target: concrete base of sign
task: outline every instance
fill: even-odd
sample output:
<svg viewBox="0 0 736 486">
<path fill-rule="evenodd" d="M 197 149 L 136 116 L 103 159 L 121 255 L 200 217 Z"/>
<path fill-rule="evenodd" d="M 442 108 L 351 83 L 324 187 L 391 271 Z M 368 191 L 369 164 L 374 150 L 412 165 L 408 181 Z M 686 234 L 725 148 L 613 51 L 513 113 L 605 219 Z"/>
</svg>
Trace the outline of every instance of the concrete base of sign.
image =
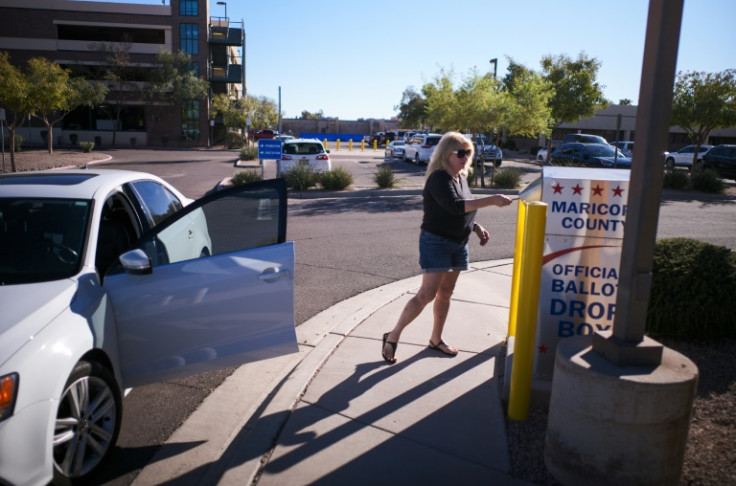
<svg viewBox="0 0 736 486">
<path fill-rule="evenodd" d="M 696 365 L 686 357 L 668 348 L 664 348 L 661 363 L 657 366 L 622 366 L 612 363 L 592 349 L 590 335 L 563 340 L 557 348 L 545 446 L 545 464 L 554 477 L 565 485 L 616 485 L 627 484 L 670 485 L 679 484 L 693 402 L 696 394 L 698 371 Z"/>
<path fill-rule="evenodd" d="M 638 366 L 658 365 L 661 362 L 663 350 L 663 345 L 645 335 L 641 342 L 633 343 L 625 342 L 615 336 L 603 336 L 599 334 L 594 334 L 592 344 L 595 351 L 602 355 L 608 360 L 618 365 L 625 366 L 629 365 Z"/>
</svg>

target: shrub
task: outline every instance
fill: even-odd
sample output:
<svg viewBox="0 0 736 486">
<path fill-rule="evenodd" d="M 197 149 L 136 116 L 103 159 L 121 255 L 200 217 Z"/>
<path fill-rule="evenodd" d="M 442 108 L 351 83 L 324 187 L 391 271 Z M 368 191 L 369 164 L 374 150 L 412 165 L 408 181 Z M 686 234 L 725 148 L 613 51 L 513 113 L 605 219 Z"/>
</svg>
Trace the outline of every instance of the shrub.
<svg viewBox="0 0 736 486">
<path fill-rule="evenodd" d="M 676 170 L 667 170 L 664 175 L 663 184 L 663 188 L 683 190 L 689 185 L 690 179 L 688 173 L 684 171 Z"/>
<path fill-rule="evenodd" d="M 468 183 L 469 188 L 470 187 L 474 186 L 476 179 L 476 172 L 474 167 L 472 167 L 468 169 L 468 171 L 466 179 Z"/>
<path fill-rule="evenodd" d="M 22 135 L 16 134 L 15 137 L 15 144 L 14 151 L 17 152 L 21 152 L 22 145 L 24 141 L 24 137 Z"/>
<path fill-rule="evenodd" d="M 285 172 L 284 175 L 288 187 L 302 191 L 310 188 L 316 186 L 319 180 L 319 174 L 307 163 L 298 163 Z"/>
<path fill-rule="evenodd" d="M 510 150 L 514 150 L 514 151 L 518 150 L 518 147 L 514 139 L 509 139 L 501 143 L 501 149 Z"/>
<path fill-rule="evenodd" d="M 322 187 L 327 190 L 344 190 L 353 183 L 353 176 L 349 171 L 343 168 L 336 168 L 321 174 L 319 180 Z"/>
<path fill-rule="evenodd" d="M 93 149 L 95 145 L 94 142 L 88 141 L 81 141 L 79 144 L 83 152 L 88 153 L 90 153 Z"/>
<path fill-rule="evenodd" d="M 235 131 L 228 131 L 226 135 L 226 144 L 227 148 L 241 148 L 245 146 L 245 141 L 241 135 L 241 134 Z"/>
<path fill-rule="evenodd" d="M 685 238 L 662 239 L 655 244 L 653 262 L 653 277 L 646 326 L 648 332 L 656 336 L 683 339 L 710 340 L 736 336 L 736 254 L 727 248 Z"/>
<path fill-rule="evenodd" d="M 725 185 L 716 172 L 708 169 L 700 171 L 691 174 L 690 180 L 693 189 L 704 192 L 713 193 L 722 193 L 725 189 Z"/>
<path fill-rule="evenodd" d="M 246 170 L 235 173 L 231 179 L 231 185 L 243 185 L 262 180 L 260 175 L 257 170 L 253 169 Z"/>
<path fill-rule="evenodd" d="M 493 185 L 498 188 L 507 189 L 513 189 L 519 186 L 521 178 L 521 171 L 514 168 L 505 168 L 503 169 L 496 169 L 493 178 Z"/>
<path fill-rule="evenodd" d="M 539 145 L 535 145 L 530 148 L 530 154 L 536 156 L 537 152 L 544 147 Z"/>
<path fill-rule="evenodd" d="M 239 157 L 240 159 L 245 161 L 254 160 L 258 158 L 258 151 L 257 146 L 249 145 L 241 149 Z"/>
<path fill-rule="evenodd" d="M 394 171 L 392 170 L 390 166 L 384 165 L 386 166 L 380 166 L 377 171 L 374 175 L 374 180 L 379 188 L 392 188 L 396 186 L 397 182 Z"/>
</svg>

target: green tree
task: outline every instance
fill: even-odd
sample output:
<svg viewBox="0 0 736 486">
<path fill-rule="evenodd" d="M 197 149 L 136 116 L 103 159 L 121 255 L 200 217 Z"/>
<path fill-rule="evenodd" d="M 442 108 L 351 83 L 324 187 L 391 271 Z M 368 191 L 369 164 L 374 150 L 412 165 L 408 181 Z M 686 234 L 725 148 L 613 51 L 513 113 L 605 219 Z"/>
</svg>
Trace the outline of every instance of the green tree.
<svg viewBox="0 0 736 486">
<path fill-rule="evenodd" d="M 423 94 L 426 100 L 426 117 L 425 119 L 431 130 L 440 130 L 444 131 L 461 129 L 462 114 L 462 110 L 458 103 L 457 94 L 453 85 L 453 72 L 441 69 L 440 73 L 436 75 L 432 82 L 425 84 L 422 89 Z"/>
<path fill-rule="evenodd" d="M 141 92 L 136 81 L 136 71 L 131 60 L 130 51 L 132 46 L 129 42 L 107 43 L 103 42 L 90 44 L 90 47 L 105 56 L 105 68 L 102 72 L 102 75 L 95 78 L 96 81 L 103 81 L 109 90 L 107 102 L 103 105 L 103 110 L 113 123 L 112 140 L 112 146 L 116 145 L 117 133 L 121 125 L 121 116 L 123 111 L 128 103 L 131 94 Z"/>
<path fill-rule="evenodd" d="M 30 84 L 29 95 L 34 108 L 33 116 L 41 120 L 47 128 L 47 144 L 49 153 L 53 153 L 53 126 L 64 118 L 70 112 L 81 105 L 92 106 L 102 102 L 108 89 L 102 84 L 90 82 L 82 78 L 71 78 L 68 70 L 64 69 L 54 62 L 44 58 L 33 58 L 28 61 L 27 79 Z"/>
<path fill-rule="evenodd" d="M 401 126 L 405 128 L 420 127 L 424 124 L 426 115 L 427 105 L 426 99 L 412 87 L 409 87 L 403 91 L 401 102 L 396 108 L 399 112 L 399 117 L 401 121 Z"/>
<path fill-rule="evenodd" d="M 632 105 L 632 100 L 627 98 L 625 98 L 619 100 L 618 104 L 624 106 L 628 106 Z"/>
<path fill-rule="evenodd" d="M 544 77 L 554 91 L 549 103 L 552 118 L 553 128 L 557 128 L 563 123 L 574 123 L 582 118 L 591 117 L 599 110 L 608 107 L 609 103 L 604 99 L 601 86 L 597 81 L 597 76 L 600 66 L 600 62 L 594 58 L 589 58 L 582 52 L 575 60 L 565 55 L 543 57 L 541 64 Z M 548 154 L 551 150 L 551 140 L 547 140 Z"/>
<path fill-rule="evenodd" d="M 736 125 L 736 69 L 729 69 L 719 73 L 691 72 L 679 73 L 675 82 L 673 97 L 672 124 L 682 127 L 688 134 L 696 146 L 691 171 L 697 171 L 696 161 L 698 157 L 698 147 L 706 142 L 712 130 Z"/>
<path fill-rule="evenodd" d="M 154 113 L 159 116 L 170 113 L 173 106 L 181 106 L 184 101 L 195 100 L 200 101 L 207 98 L 209 90 L 209 83 L 203 78 L 197 76 L 194 65 L 189 55 L 181 51 L 174 52 L 161 50 L 157 55 L 157 64 L 150 72 L 148 85 L 144 92 L 145 95 L 157 109 Z"/>
<path fill-rule="evenodd" d="M 307 119 L 320 120 L 324 118 L 324 114 L 322 109 L 314 113 L 312 113 L 306 110 L 304 110 L 301 114 L 301 119 Z"/>
<path fill-rule="evenodd" d="M 511 102 L 503 120 L 503 126 L 510 134 L 527 137 L 532 137 L 541 133 L 550 136 L 550 128 L 552 121 L 552 113 L 549 103 L 553 90 L 549 83 L 539 74 L 513 62 L 513 60 L 509 59 L 509 69 L 514 71 L 514 75 L 505 77 L 504 84 L 504 89 L 510 94 Z"/>
<path fill-rule="evenodd" d="M 30 85 L 20 69 L 10 63 L 9 54 L 5 51 L 0 52 L 0 107 L 6 109 L 6 116 L 5 125 L 8 129 L 9 134 L 11 167 L 12 172 L 16 172 L 15 155 L 15 141 L 16 129 L 20 127 L 25 120 L 33 113 L 34 109 L 29 95 Z"/>
</svg>

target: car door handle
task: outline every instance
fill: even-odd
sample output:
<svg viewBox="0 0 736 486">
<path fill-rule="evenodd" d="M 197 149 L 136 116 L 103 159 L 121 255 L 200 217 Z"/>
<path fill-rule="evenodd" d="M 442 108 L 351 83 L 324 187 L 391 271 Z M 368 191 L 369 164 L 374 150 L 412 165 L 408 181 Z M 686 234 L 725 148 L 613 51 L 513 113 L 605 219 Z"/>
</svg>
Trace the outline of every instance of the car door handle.
<svg viewBox="0 0 736 486">
<path fill-rule="evenodd" d="M 260 274 L 258 278 L 262 281 L 268 283 L 272 283 L 284 278 L 290 278 L 292 273 L 288 270 L 284 270 L 272 267 L 269 267 Z"/>
</svg>

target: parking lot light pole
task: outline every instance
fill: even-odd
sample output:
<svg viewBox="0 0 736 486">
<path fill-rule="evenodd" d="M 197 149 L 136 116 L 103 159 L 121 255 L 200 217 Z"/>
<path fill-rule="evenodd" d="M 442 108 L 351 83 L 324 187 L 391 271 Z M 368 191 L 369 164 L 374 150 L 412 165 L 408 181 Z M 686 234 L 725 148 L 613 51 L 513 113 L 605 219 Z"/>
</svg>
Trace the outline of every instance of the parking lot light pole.
<svg viewBox="0 0 736 486">
<path fill-rule="evenodd" d="M 222 1 L 218 1 L 216 4 L 219 6 L 224 6 L 224 11 L 226 20 L 228 18 L 227 13 L 227 2 Z"/>
<path fill-rule="evenodd" d="M 494 58 L 490 60 L 489 63 L 493 64 L 494 69 L 493 72 L 493 77 L 495 81 L 497 78 L 497 58 Z"/>
</svg>

